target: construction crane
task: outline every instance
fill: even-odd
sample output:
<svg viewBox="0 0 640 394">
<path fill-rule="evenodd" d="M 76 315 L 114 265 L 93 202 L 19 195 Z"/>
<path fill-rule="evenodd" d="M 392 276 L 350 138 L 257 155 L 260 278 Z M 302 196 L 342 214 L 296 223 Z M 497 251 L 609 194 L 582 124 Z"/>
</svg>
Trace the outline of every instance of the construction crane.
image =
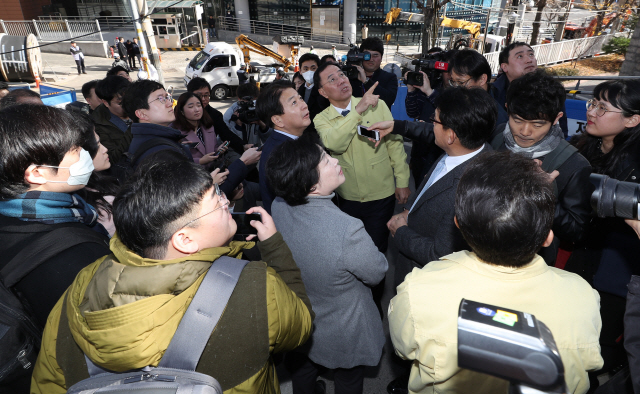
<svg viewBox="0 0 640 394">
<path fill-rule="evenodd" d="M 423 14 L 408 12 L 404 12 L 399 8 L 392 8 L 387 14 L 384 23 L 389 24 L 396 22 L 413 22 L 424 23 L 425 19 Z M 467 30 L 475 39 L 480 35 L 481 25 L 480 23 L 461 20 L 452 19 L 444 17 L 440 23 L 440 26 L 463 29 Z"/>
<path fill-rule="evenodd" d="M 244 61 L 245 65 L 249 65 L 251 59 L 250 52 L 254 52 L 264 56 L 270 57 L 283 64 L 286 70 L 294 64 L 298 49 L 293 45 L 291 45 L 291 60 L 284 56 L 262 45 L 245 35 L 241 34 L 235 40 L 238 46 L 243 53 Z"/>
</svg>

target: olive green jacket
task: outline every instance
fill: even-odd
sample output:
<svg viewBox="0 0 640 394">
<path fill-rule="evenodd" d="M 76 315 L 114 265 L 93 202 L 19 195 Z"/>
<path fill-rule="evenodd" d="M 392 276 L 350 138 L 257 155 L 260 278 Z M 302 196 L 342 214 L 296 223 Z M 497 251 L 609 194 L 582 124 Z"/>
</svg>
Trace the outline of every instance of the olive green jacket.
<svg viewBox="0 0 640 394">
<path fill-rule="evenodd" d="M 374 147 L 374 143 L 364 137 L 357 134 L 356 125 L 368 127 L 377 122 L 393 120 L 390 110 L 383 101 L 379 100 L 376 107 L 370 107 L 360 115 L 355 109 L 361 98 L 351 97 L 351 111 L 344 117 L 331 105 L 314 117 L 314 125 L 325 147 L 330 150 L 333 157 L 337 158 L 345 176 L 345 181 L 336 191 L 343 198 L 347 200 L 363 202 L 373 201 L 387 198 L 395 193 L 395 188 L 408 188 L 410 175 L 402 136 L 391 134 L 384 137 L 378 148 Z"/>
<path fill-rule="evenodd" d="M 165 261 L 141 258 L 125 247 L 116 235 L 112 238 L 110 247 L 113 254 L 100 259 L 82 270 L 51 312 L 44 333 L 42 347 L 34 369 L 31 392 L 46 394 L 65 393 L 67 388 L 88 376 L 83 353 L 98 365 L 111 371 L 124 371 L 158 365 L 182 317 L 212 262 L 222 255 L 237 256 L 251 243 L 231 242 L 229 246 L 207 249 L 183 258 Z M 279 383 L 271 358 L 271 353 L 291 350 L 303 344 L 311 334 L 313 314 L 298 268 L 279 232 L 259 245 L 264 261 L 252 261 L 245 267 L 223 314 L 203 352 L 196 371 L 213 376 L 219 381 L 225 393 L 279 393 Z"/>
</svg>

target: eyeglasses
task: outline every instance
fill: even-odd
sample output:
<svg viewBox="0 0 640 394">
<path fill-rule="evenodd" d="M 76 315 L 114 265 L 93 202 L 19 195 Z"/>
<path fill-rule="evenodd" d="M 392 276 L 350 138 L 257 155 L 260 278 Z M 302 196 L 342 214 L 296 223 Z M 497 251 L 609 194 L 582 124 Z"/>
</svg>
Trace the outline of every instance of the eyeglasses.
<svg viewBox="0 0 640 394">
<path fill-rule="evenodd" d="M 435 119 L 435 113 L 431 115 L 429 119 L 432 123 L 436 123 L 441 125 L 443 126 L 445 125 L 441 122 Z"/>
<path fill-rule="evenodd" d="M 184 228 L 188 226 L 192 223 L 212 213 L 229 205 L 229 201 L 224 193 L 220 190 L 219 186 L 216 182 L 214 185 L 214 190 L 215 194 L 219 197 L 219 200 L 222 200 L 224 198 L 225 202 L 221 205 L 211 211 L 200 216 L 188 222 L 180 228 L 180 229 Z"/>
<path fill-rule="evenodd" d="M 450 79 L 449 81 L 449 85 L 452 87 L 466 87 L 467 83 L 473 78 L 470 78 L 463 82 L 460 82 L 454 81 Z"/>
<path fill-rule="evenodd" d="M 155 99 L 147 103 L 150 104 L 155 101 L 160 101 L 160 103 L 164 104 L 168 101 L 171 102 L 172 100 L 172 95 L 167 93 L 165 96 L 162 96 Z"/>
<path fill-rule="evenodd" d="M 195 96 L 199 97 L 201 100 L 204 99 L 210 99 L 211 95 L 209 94 L 195 94 Z"/>
<path fill-rule="evenodd" d="M 347 78 L 345 74 L 342 71 L 335 76 L 333 76 L 329 79 L 327 81 L 324 85 L 331 84 L 331 85 L 335 84 L 338 80 Z"/>
<path fill-rule="evenodd" d="M 595 99 L 591 99 L 586 102 L 586 106 L 587 112 L 589 112 L 595 108 L 595 112 L 598 117 L 599 117 L 603 116 L 606 112 L 619 113 L 623 113 L 623 111 L 615 111 L 609 110 L 603 105 L 605 104 L 598 104 L 596 100 Z"/>
</svg>

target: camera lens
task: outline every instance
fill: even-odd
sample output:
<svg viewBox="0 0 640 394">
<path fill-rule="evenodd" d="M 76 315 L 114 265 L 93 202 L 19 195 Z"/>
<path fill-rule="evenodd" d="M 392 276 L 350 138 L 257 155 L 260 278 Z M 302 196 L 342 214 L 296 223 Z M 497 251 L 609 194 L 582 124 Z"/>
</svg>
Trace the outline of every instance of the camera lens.
<svg viewBox="0 0 640 394">
<path fill-rule="evenodd" d="M 635 183 L 618 181 L 605 175 L 597 174 L 590 174 L 590 182 L 595 186 L 595 190 L 592 194 L 591 199 L 591 204 L 598 217 L 618 217 L 630 219 L 638 219 L 638 207 L 640 200 L 640 185 Z"/>
</svg>

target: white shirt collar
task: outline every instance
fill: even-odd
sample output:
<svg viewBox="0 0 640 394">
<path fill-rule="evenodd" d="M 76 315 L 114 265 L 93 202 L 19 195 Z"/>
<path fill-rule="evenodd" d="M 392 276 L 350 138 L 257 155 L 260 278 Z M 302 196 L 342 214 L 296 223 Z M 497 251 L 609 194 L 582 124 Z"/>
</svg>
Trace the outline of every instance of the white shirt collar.
<svg viewBox="0 0 640 394">
<path fill-rule="evenodd" d="M 275 129 L 273 130 L 276 132 L 282 134 L 292 139 L 297 140 L 299 138 L 298 136 L 287 133 L 286 132 Z"/>
<path fill-rule="evenodd" d="M 473 152 L 464 155 L 458 156 L 453 156 L 445 155 L 445 166 L 446 170 L 445 173 L 449 172 L 459 165 L 469 160 L 478 154 L 483 150 L 484 146 L 483 144 L 480 148 Z"/>
<path fill-rule="evenodd" d="M 342 112 L 346 110 L 351 111 L 351 101 L 350 99 L 348 106 L 346 108 L 342 109 L 332 105 L 333 108 L 341 115 L 342 115 Z"/>
</svg>

